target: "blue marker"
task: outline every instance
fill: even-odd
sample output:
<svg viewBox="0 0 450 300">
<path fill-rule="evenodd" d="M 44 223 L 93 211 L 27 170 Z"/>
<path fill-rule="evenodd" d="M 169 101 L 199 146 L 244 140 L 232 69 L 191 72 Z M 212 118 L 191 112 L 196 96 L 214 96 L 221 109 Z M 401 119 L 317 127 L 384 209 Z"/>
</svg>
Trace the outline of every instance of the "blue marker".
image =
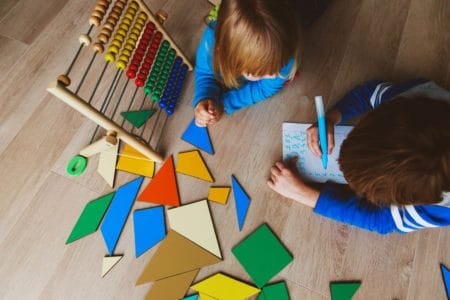
<svg viewBox="0 0 450 300">
<path fill-rule="evenodd" d="M 322 164 L 325 170 L 326 168 L 327 170 L 327 161 L 328 163 L 327 152 L 328 152 L 326 127 L 325 114 L 322 96 L 316 96 L 315 98 L 315 102 L 317 114 L 318 123 L 319 137 L 319 141 L 321 149 L 322 155 Z"/>
</svg>

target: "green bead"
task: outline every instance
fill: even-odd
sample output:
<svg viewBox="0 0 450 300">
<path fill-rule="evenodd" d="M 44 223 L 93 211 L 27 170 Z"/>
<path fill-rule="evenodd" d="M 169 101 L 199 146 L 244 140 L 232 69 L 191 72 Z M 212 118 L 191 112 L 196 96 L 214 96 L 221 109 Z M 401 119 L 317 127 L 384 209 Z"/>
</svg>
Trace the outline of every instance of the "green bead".
<svg viewBox="0 0 450 300">
<path fill-rule="evenodd" d="M 151 94 L 152 90 L 153 89 L 149 86 L 145 86 L 144 91 L 144 92 L 146 95 Z"/>
</svg>

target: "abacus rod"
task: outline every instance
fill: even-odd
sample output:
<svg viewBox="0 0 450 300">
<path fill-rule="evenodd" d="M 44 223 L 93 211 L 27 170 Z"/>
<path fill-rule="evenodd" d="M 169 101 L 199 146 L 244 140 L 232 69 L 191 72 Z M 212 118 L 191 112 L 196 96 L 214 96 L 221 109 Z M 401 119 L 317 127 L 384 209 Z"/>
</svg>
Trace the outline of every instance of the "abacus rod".
<svg viewBox="0 0 450 300">
<path fill-rule="evenodd" d="M 151 133 L 151 134 L 148 141 L 147 142 L 150 146 L 150 143 L 154 133 L 157 126 L 158 121 L 160 117 L 162 109 L 161 108 L 158 112 L 158 114 L 153 126 Z"/>
<path fill-rule="evenodd" d="M 91 59 L 84 73 L 83 74 L 81 79 L 76 89 L 75 93 L 78 94 L 79 91 L 88 73 L 89 72 L 92 65 L 96 57 L 97 53 L 98 52 L 94 52 L 94 54 Z"/>
<path fill-rule="evenodd" d="M 130 80 L 128 79 L 125 84 L 122 90 L 118 100 L 113 110 L 112 117 L 111 115 L 111 120 L 115 119 L 114 118 L 121 101 L 122 101 L 123 96 Z"/>
<path fill-rule="evenodd" d="M 169 115 L 167 113 L 161 130 L 161 131 L 159 136 L 155 147 L 155 151 L 157 151 L 162 137 L 163 135 L 163 133 L 165 129 L 165 127 L 167 123 Z"/>
<path fill-rule="evenodd" d="M 138 86 L 136 86 L 136 87 L 131 100 L 129 105 L 127 109 L 127 111 L 131 111 L 130 110 L 133 104 L 138 90 Z M 120 126 L 121 127 L 123 128 L 125 121 L 125 117 L 124 119 L 123 117 L 122 122 Z M 133 126 L 134 128 L 134 125 Z"/>
<path fill-rule="evenodd" d="M 93 91 L 91 94 L 91 95 L 88 100 L 88 104 L 90 104 L 96 92 L 103 77 L 105 72 L 108 65 L 108 62 L 106 62 L 104 67 L 102 71 L 98 80 L 97 81 Z"/>
<path fill-rule="evenodd" d="M 68 76 L 72 69 L 76 60 L 77 60 L 79 55 L 81 51 L 85 44 L 81 43 L 76 54 L 72 60 L 66 72 L 65 73 L 66 76 Z M 87 35 L 89 35 L 94 25 L 91 25 L 88 30 L 86 34 Z"/>
</svg>

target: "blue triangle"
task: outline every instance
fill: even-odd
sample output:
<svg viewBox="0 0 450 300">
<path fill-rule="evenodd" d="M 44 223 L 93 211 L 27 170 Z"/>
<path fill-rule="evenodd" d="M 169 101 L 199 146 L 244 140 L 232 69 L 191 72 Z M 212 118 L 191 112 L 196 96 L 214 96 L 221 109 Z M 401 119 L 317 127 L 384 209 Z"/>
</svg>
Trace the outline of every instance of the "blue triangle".
<svg viewBox="0 0 450 300">
<path fill-rule="evenodd" d="M 187 296 L 182 299 L 183 300 L 197 300 L 199 299 L 198 296 L 199 298 L 198 294 L 194 294 L 194 295 Z"/>
<path fill-rule="evenodd" d="M 164 206 L 158 206 L 145 209 L 135 210 L 133 214 L 134 226 L 135 248 L 136 258 L 138 257 L 162 240 L 163 240 L 166 234 L 165 218 L 164 213 Z"/>
<path fill-rule="evenodd" d="M 238 219 L 239 230 L 241 231 L 247 214 L 250 203 L 250 199 L 239 183 L 236 178 L 232 175 L 232 183 L 233 191 L 236 207 L 236 211 Z"/>
<path fill-rule="evenodd" d="M 198 127 L 195 123 L 195 119 L 191 121 L 191 122 L 183 134 L 181 138 L 185 141 L 202 150 L 212 155 L 214 154 L 214 150 L 212 145 L 207 127 Z"/>
<path fill-rule="evenodd" d="M 142 182 L 145 177 L 139 177 L 134 180 L 118 188 L 107 212 L 104 218 L 104 220 L 101 226 L 101 232 L 106 245 L 108 249 L 109 254 L 112 255 L 118 240 L 122 231 Z"/>
<path fill-rule="evenodd" d="M 444 283 L 446 294 L 448 299 L 450 299 L 450 272 L 442 263 L 441 266 L 441 270 Z"/>
</svg>

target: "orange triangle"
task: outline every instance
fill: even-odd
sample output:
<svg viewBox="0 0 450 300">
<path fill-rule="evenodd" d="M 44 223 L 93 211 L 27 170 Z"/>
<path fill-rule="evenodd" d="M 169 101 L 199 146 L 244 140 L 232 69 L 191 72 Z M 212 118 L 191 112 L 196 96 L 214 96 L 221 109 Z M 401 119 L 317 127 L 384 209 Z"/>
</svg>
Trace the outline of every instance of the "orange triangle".
<svg viewBox="0 0 450 300">
<path fill-rule="evenodd" d="M 176 299 L 181 299 L 185 295 L 200 269 L 198 269 L 191 271 L 164 279 L 155 282 L 145 297 L 146 300 Z"/>
<path fill-rule="evenodd" d="M 141 201 L 166 205 L 173 206 L 179 206 L 180 204 L 177 183 L 174 166 L 173 156 L 171 155 L 145 189 L 138 197 L 138 201 Z"/>
<path fill-rule="evenodd" d="M 222 260 L 175 231 L 174 230 L 170 230 L 165 238 L 158 248 L 157 251 L 142 272 L 137 281 L 136 285 L 144 284 L 148 282 L 160 280 L 169 277 L 197 269 L 202 267 L 220 262 Z"/>
</svg>

